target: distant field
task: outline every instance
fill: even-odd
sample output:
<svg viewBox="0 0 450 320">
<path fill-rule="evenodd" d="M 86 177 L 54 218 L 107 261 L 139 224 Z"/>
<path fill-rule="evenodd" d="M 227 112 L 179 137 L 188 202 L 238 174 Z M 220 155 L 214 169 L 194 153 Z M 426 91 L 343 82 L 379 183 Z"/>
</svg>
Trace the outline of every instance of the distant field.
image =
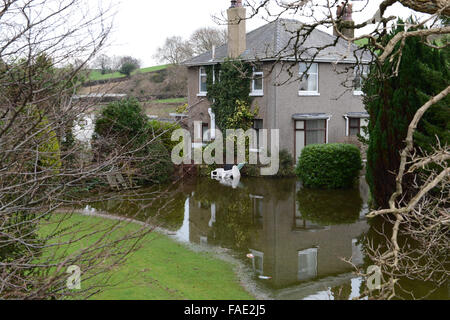
<svg viewBox="0 0 450 320">
<path fill-rule="evenodd" d="M 362 39 L 355 41 L 355 44 L 359 46 L 363 46 L 369 43 L 369 40 L 367 38 L 363 38 L 365 39 Z"/>
<path fill-rule="evenodd" d="M 117 72 L 106 74 L 101 74 L 101 72 L 96 70 L 95 70 L 91 72 L 89 76 L 89 80 L 93 81 L 104 80 L 122 78 L 126 76 L 122 74 L 118 72 Z M 169 66 L 167 65 L 159 65 L 161 66 L 156 66 L 139 69 L 132 73 L 132 75 L 139 73 L 145 73 L 154 72 L 165 69 Z"/>
<path fill-rule="evenodd" d="M 187 99 L 185 98 L 169 98 L 171 99 L 154 100 L 148 102 L 152 103 L 163 104 L 182 103 L 187 103 Z"/>
</svg>

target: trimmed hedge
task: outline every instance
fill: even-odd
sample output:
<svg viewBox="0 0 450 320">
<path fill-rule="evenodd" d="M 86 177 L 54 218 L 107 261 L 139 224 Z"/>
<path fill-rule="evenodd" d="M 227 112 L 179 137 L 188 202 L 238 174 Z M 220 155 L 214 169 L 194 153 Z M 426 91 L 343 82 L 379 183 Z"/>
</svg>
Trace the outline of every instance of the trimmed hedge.
<svg viewBox="0 0 450 320">
<path fill-rule="evenodd" d="M 296 173 L 303 183 L 305 187 L 314 188 L 339 189 L 344 188 L 352 188 L 359 176 L 360 171 L 363 168 L 360 150 L 356 146 L 348 144 L 324 144 L 320 145 L 312 145 L 306 146 L 303 150 L 296 168 Z"/>
</svg>

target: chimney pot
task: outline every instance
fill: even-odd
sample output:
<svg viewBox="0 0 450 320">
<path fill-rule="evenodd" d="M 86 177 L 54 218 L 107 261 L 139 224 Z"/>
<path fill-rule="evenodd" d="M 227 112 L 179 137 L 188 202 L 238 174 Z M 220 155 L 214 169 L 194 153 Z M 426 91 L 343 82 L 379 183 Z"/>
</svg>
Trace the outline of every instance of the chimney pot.
<svg viewBox="0 0 450 320">
<path fill-rule="evenodd" d="M 242 7 L 242 0 L 231 0 L 231 8 L 240 7 Z"/>
</svg>

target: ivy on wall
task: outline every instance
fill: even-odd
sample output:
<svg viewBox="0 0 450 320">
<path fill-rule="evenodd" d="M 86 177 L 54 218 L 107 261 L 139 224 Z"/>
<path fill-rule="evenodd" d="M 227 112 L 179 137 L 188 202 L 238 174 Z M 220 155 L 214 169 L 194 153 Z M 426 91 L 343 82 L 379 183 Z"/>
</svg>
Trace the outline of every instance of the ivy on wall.
<svg viewBox="0 0 450 320">
<path fill-rule="evenodd" d="M 222 65 L 209 66 L 206 68 L 207 76 L 207 84 L 208 92 L 207 97 L 212 104 L 212 110 L 215 114 L 217 127 L 223 131 L 230 129 L 247 129 L 248 124 L 247 117 L 242 117 L 245 123 L 241 123 L 241 121 L 237 121 L 236 114 L 239 112 L 243 112 L 248 115 L 250 111 L 252 100 L 250 96 L 252 72 L 252 68 L 251 64 L 244 61 L 227 59 Z M 253 117 L 257 114 L 257 110 L 253 113 Z"/>
</svg>

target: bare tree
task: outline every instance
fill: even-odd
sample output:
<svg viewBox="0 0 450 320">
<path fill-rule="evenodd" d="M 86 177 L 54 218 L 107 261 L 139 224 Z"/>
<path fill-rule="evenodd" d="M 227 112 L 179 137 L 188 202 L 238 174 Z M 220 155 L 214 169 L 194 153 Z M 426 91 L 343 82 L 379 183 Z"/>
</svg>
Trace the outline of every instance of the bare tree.
<svg viewBox="0 0 450 320">
<path fill-rule="evenodd" d="M 212 50 L 213 46 L 217 47 L 226 43 L 228 37 L 227 30 L 225 29 L 209 27 L 205 27 L 197 30 L 192 34 L 189 40 L 189 43 L 194 51 L 195 56 Z"/>
<path fill-rule="evenodd" d="M 182 62 L 190 58 L 194 55 L 194 51 L 189 43 L 178 36 L 173 36 L 175 37 L 170 37 L 166 39 L 165 43 L 162 47 L 158 48 L 156 54 L 153 56 L 161 62 L 164 62 L 169 64 L 178 65 Z"/>
<path fill-rule="evenodd" d="M 112 25 L 113 8 L 94 5 L 92 1 L 82 0 L 7 0 L 0 3 L 0 27 L 2 34 L 0 43 L 0 297 L 6 299 L 55 299 L 73 296 L 84 298 L 102 290 L 107 283 L 107 271 L 123 262 L 127 255 L 136 249 L 141 239 L 154 229 L 146 224 L 136 228 L 123 229 L 129 221 L 98 221 L 90 223 L 72 223 L 70 219 L 75 208 L 83 207 L 87 203 L 116 197 L 105 184 L 102 191 L 94 195 L 86 191 L 111 176 L 123 173 L 127 163 L 142 160 L 142 155 L 137 160 L 134 149 L 128 147 L 105 156 L 101 161 L 95 161 L 89 145 L 74 138 L 74 126 L 83 121 L 83 115 L 90 113 L 95 101 L 75 99 L 74 97 L 88 63 L 105 44 Z M 66 287 L 69 266 L 77 266 L 82 274 L 83 286 L 81 291 L 71 291 Z M 156 138 L 146 140 L 144 145 L 153 144 Z M 159 159 L 153 155 L 153 162 L 158 163 Z"/>
<path fill-rule="evenodd" d="M 93 68 L 97 68 L 100 69 L 102 74 L 105 74 L 112 71 L 113 69 L 112 59 L 108 56 L 104 54 L 101 54 L 94 60 L 92 64 Z"/>
</svg>

